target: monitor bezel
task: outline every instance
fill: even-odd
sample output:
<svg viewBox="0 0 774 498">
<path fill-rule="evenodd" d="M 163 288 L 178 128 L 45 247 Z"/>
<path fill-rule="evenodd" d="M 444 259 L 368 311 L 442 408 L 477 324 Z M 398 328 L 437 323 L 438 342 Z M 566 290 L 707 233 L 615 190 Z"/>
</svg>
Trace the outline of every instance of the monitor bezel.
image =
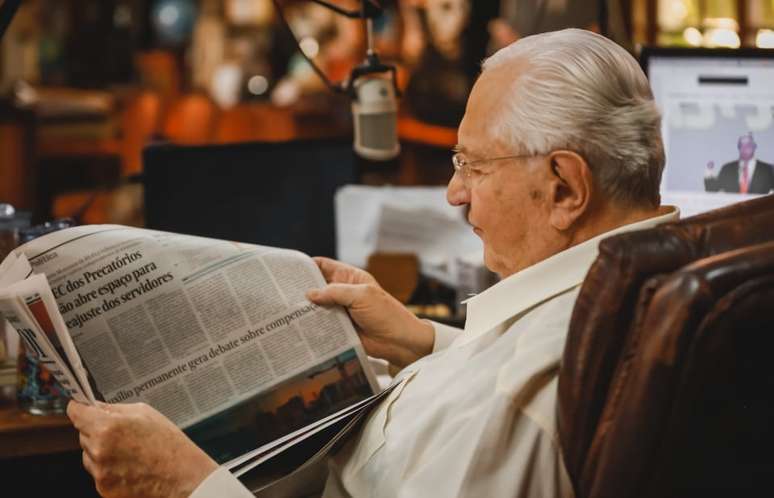
<svg viewBox="0 0 774 498">
<path fill-rule="evenodd" d="M 730 48 L 683 47 L 661 47 L 647 46 L 642 49 L 639 59 L 643 71 L 649 79 L 649 70 L 650 60 L 654 57 L 664 57 L 683 58 L 687 57 L 704 58 L 749 59 L 770 59 L 774 62 L 774 49 L 752 47 Z"/>
</svg>

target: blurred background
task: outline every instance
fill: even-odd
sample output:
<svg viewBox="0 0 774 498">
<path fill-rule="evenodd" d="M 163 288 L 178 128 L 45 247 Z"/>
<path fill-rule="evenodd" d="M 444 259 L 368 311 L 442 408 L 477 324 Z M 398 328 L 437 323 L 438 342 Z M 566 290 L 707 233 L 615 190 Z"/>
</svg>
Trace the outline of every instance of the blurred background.
<svg viewBox="0 0 774 498">
<path fill-rule="evenodd" d="M 155 141 L 196 144 L 344 137 L 353 134 L 348 98 L 330 93 L 301 54 L 313 59 L 332 81 L 343 81 L 364 57 L 366 35 L 362 24 L 309 1 L 280 0 L 293 35 L 280 23 L 273 0 L 24 0 L 0 47 L 0 199 L 32 213 L 36 222 L 71 215 L 86 223 L 112 222 L 142 226 L 143 218 L 141 171 L 143 147 Z M 398 84 L 402 92 L 398 125 L 404 153 L 389 167 L 375 165 L 362 177 L 365 184 L 442 185 L 449 179 L 448 150 L 455 143 L 456 128 L 482 58 L 524 35 L 572 26 L 603 32 L 637 55 L 642 46 L 774 47 L 774 0 L 386 0 L 374 26 L 375 45 L 380 58 L 398 66 Z M 341 8 L 358 10 L 359 0 L 333 0 Z"/>
<path fill-rule="evenodd" d="M 381 163 L 360 160 L 356 172 L 350 170 L 353 129 L 350 97 L 328 89 L 307 61 L 311 59 L 332 82 L 343 82 L 364 59 L 367 36 L 362 22 L 339 15 L 311 0 L 24 0 L 0 43 L 0 202 L 15 206 L 17 213 L 0 209 L 0 260 L 18 241 L 1 237 L 22 220 L 25 226 L 68 217 L 75 223 L 115 223 L 242 240 L 219 232 L 229 227 L 278 237 L 276 244 L 286 246 L 296 235 L 313 244 L 334 248 L 334 188 L 347 184 L 336 196 L 337 258 L 367 268 L 388 291 L 421 315 L 458 325 L 465 321 L 460 301 L 496 281 L 484 266 L 478 241 L 457 211 L 447 213 L 443 187 L 452 175 L 451 152 L 469 93 L 484 57 L 524 36 L 571 26 L 603 33 L 638 57 L 645 46 L 720 47 L 737 51 L 747 47 L 774 48 L 774 0 L 384 0 L 373 26 L 373 44 L 382 61 L 396 65 L 400 97 L 397 124 L 402 153 L 396 159 Z M 81 497 L 96 496 L 91 479 L 83 472 L 76 438 L 66 419 L 38 419 L 0 406 L 0 484 L 27 483 L 26 496 L 51 496 L 64 490 Z M 0 386 L 16 386 L 15 356 L 4 367 L 0 362 Z M 328 0 L 340 9 L 359 10 L 359 0 Z M 142 159 L 147 145 L 172 143 L 171 150 L 162 146 Z M 203 153 L 198 145 L 224 145 Z M 277 13 L 280 6 L 290 31 Z M 398 190 L 392 187 L 430 187 Z"/>
</svg>

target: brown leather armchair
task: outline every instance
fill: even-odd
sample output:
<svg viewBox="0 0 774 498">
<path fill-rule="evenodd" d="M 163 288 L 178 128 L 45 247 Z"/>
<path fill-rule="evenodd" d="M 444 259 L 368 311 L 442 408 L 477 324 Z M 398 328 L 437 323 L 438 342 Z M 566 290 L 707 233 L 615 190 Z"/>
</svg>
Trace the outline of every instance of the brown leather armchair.
<svg viewBox="0 0 774 498">
<path fill-rule="evenodd" d="M 652 461 L 631 461 L 632 473 L 624 472 L 610 462 L 611 455 L 628 454 L 625 447 L 619 452 L 612 450 L 616 443 L 610 432 L 615 422 L 627 423 L 612 406 L 624 388 L 632 388 L 624 380 L 629 374 L 627 358 L 637 351 L 633 324 L 645 310 L 665 277 L 690 263 L 739 248 L 774 240 L 774 230 L 768 229 L 774 221 L 774 197 L 765 197 L 650 230 L 625 234 L 605 240 L 600 246 L 600 255 L 585 280 L 574 310 L 560 374 L 558 415 L 560 439 L 566 463 L 578 496 L 611 496 L 622 498 L 644 492 L 643 484 L 632 477 L 639 472 L 652 473 Z M 646 458 L 635 446 L 629 450 Z M 659 438 L 664 435 L 649 433 L 648 437 Z M 613 476 L 608 472 L 614 468 L 617 473 Z M 629 475 L 622 480 L 617 477 Z"/>
<path fill-rule="evenodd" d="M 772 493 L 774 426 L 774 379 L 769 359 L 774 340 L 774 244 L 767 243 L 704 259 L 647 285 L 638 307 L 622 358 L 616 370 L 590 452 L 596 462 L 594 474 L 584 476 L 591 497 L 625 497 L 754 496 Z"/>
</svg>

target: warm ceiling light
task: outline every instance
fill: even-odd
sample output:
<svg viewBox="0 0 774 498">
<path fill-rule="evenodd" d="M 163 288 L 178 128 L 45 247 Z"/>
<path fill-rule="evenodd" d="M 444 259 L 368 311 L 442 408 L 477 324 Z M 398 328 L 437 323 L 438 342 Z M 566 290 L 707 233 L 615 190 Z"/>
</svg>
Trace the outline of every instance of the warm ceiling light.
<svg viewBox="0 0 774 498">
<path fill-rule="evenodd" d="M 727 17 L 719 17 L 715 18 L 704 18 L 703 25 L 708 28 L 730 30 L 735 32 L 739 30 L 739 24 L 735 19 Z"/>
<path fill-rule="evenodd" d="M 687 27 L 683 32 L 683 36 L 687 43 L 692 46 L 698 47 L 702 45 L 703 40 L 703 36 L 700 30 L 695 27 Z"/>
<path fill-rule="evenodd" d="M 251 94 L 256 95 L 261 95 L 265 94 L 268 89 L 269 85 L 267 78 L 261 75 L 255 75 L 248 80 L 248 90 Z"/>
<path fill-rule="evenodd" d="M 166 5 L 161 8 L 159 12 L 159 19 L 162 24 L 166 26 L 174 26 L 179 20 L 181 16 L 180 10 L 177 5 L 172 4 L 170 5 Z"/>
<path fill-rule="evenodd" d="M 669 31 L 676 31 L 681 27 L 685 25 L 689 11 L 685 0 L 671 0 L 662 5 L 661 1 L 659 7 L 660 12 L 659 19 L 659 23 L 662 29 Z"/>
<path fill-rule="evenodd" d="M 739 48 L 741 44 L 741 41 L 736 31 L 729 29 L 708 29 L 704 35 L 704 45 L 708 47 Z"/>
<path fill-rule="evenodd" d="M 308 36 L 301 39 L 299 43 L 300 48 L 307 57 L 312 58 L 316 57 L 318 55 L 320 48 L 319 44 L 315 38 Z"/>
<path fill-rule="evenodd" d="M 774 48 L 774 30 L 768 29 L 761 29 L 757 31 L 756 40 L 756 46 L 760 48 Z"/>
</svg>

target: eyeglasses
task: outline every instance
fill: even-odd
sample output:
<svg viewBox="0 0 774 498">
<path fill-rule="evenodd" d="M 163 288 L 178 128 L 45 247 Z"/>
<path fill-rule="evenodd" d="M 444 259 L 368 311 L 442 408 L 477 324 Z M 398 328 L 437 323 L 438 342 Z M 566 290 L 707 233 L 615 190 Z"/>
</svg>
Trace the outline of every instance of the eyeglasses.
<svg viewBox="0 0 774 498">
<path fill-rule="evenodd" d="M 452 156 L 453 167 L 455 174 L 460 174 L 461 177 L 465 186 L 469 187 L 473 181 L 474 178 L 480 177 L 482 172 L 476 169 L 474 165 L 479 164 L 511 159 L 517 159 L 534 157 L 536 156 L 532 154 L 516 155 L 482 159 L 476 160 L 468 160 L 463 153 L 457 153 Z"/>
</svg>

